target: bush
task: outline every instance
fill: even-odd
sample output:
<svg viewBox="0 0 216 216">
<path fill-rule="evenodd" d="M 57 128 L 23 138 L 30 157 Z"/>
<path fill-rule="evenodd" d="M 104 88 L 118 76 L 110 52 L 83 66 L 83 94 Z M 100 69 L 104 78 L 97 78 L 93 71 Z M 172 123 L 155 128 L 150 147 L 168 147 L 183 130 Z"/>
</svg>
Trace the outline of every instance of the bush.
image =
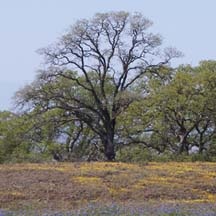
<svg viewBox="0 0 216 216">
<path fill-rule="evenodd" d="M 116 159 L 117 161 L 126 162 L 142 162 L 151 161 L 153 160 L 153 156 L 150 150 L 145 148 L 143 148 L 143 146 L 136 145 L 138 146 L 132 146 L 134 147 L 128 146 L 118 150 L 116 153 Z"/>
<path fill-rule="evenodd" d="M 170 152 L 164 152 L 159 154 L 155 151 L 142 147 L 144 146 L 137 145 L 133 145 L 135 146 L 126 146 L 118 150 L 116 154 L 116 159 L 117 161 L 126 162 L 166 162 L 174 161 L 181 162 L 192 162 L 201 161 L 216 162 L 216 156 L 212 154 L 209 154 L 209 152 L 204 152 L 201 154 L 197 153 L 189 154 L 191 155 L 185 154 L 177 154 Z"/>
</svg>

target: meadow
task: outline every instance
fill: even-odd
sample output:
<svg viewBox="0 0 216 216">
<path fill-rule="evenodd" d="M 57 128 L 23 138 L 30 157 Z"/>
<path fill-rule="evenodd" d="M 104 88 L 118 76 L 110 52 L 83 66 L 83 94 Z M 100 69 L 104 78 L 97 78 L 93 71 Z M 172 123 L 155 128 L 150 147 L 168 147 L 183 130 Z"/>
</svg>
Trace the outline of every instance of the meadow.
<svg viewBox="0 0 216 216">
<path fill-rule="evenodd" d="M 111 162 L 91 162 L 89 163 L 75 163 L 13 164 L 0 165 L 0 215 L 68 215 L 93 216 L 105 215 L 110 216 L 119 215 L 130 216 L 134 215 L 140 216 L 157 215 L 166 216 L 195 215 L 216 215 L 216 163 L 204 162 L 176 162 L 158 163 L 154 162 L 142 164 L 123 163 Z"/>
</svg>

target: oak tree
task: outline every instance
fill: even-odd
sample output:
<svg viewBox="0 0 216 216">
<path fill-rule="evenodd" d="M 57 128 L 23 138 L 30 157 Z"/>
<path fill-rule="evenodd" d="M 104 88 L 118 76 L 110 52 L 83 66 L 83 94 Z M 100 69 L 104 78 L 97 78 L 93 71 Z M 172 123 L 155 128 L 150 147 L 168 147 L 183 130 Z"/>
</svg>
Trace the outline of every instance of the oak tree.
<svg viewBox="0 0 216 216">
<path fill-rule="evenodd" d="M 169 64 L 171 59 L 181 54 L 174 49 L 166 49 L 162 51 L 159 48 L 162 43 L 161 37 L 157 34 L 149 32 L 152 22 L 139 13 L 130 14 L 125 12 L 98 13 L 90 20 L 85 19 L 77 21 L 56 43 L 40 50 L 40 54 L 44 55 L 46 65 L 44 70 L 41 70 L 37 78 L 33 83 L 17 93 L 18 103 L 27 106 L 31 110 L 36 109 L 40 112 L 45 112 L 51 109 L 62 109 L 69 118 L 76 118 L 83 122 L 99 137 L 104 148 L 104 153 L 108 161 L 115 159 L 116 129 L 116 125 L 117 117 L 139 96 L 143 97 L 146 93 L 143 91 L 136 91 L 136 87 L 141 79 L 145 81 L 145 73 L 149 73 L 157 74 L 159 69 L 165 65 Z"/>
</svg>

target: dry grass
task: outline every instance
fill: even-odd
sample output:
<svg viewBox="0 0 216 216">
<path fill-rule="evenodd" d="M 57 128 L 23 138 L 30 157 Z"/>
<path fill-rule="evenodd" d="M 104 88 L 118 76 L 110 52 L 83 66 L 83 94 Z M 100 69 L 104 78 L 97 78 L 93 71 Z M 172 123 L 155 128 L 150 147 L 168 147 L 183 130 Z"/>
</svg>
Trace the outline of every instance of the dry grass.
<svg viewBox="0 0 216 216">
<path fill-rule="evenodd" d="M 216 163 L 178 163 L 174 162 L 166 163 L 150 163 L 145 165 L 121 163 L 115 163 L 95 162 L 93 163 L 67 163 L 45 164 L 26 164 L 4 165 L 0 165 L 0 208 L 13 209 L 20 209 L 29 207 L 36 208 L 43 208 L 69 210 L 86 204 L 90 202 L 99 202 L 104 203 L 115 202 L 119 203 L 132 202 L 140 203 L 148 201 L 169 203 L 173 202 L 181 203 L 216 202 Z"/>
</svg>

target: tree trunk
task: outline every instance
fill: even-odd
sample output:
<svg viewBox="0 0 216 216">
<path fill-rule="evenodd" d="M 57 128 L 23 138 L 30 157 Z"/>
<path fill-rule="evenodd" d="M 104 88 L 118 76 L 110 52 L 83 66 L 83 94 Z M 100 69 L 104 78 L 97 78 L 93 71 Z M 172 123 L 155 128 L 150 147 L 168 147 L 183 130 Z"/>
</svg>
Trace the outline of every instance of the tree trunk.
<svg viewBox="0 0 216 216">
<path fill-rule="evenodd" d="M 106 132 L 101 138 L 104 148 L 104 153 L 108 161 L 113 161 L 115 158 L 115 146 L 114 142 L 115 126 L 115 120 L 114 120 L 109 124 L 108 124 L 106 128 Z"/>
<path fill-rule="evenodd" d="M 205 130 L 201 131 L 203 132 L 199 131 L 200 136 L 199 141 L 199 154 L 202 154 L 204 149 L 204 145 L 205 143 L 203 139 L 204 134 Z M 206 128 L 207 130 L 207 127 Z"/>
<path fill-rule="evenodd" d="M 181 128 L 178 135 L 179 139 L 179 154 L 182 154 L 184 151 L 187 155 L 189 152 L 188 153 L 189 149 L 187 139 L 187 135 L 188 135 L 186 130 L 183 126 L 183 128 Z"/>
<path fill-rule="evenodd" d="M 187 141 L 186 136 L 182 135 L 179 135 L 180 140 L 179 145 L 180 145 L 179 152 L 181 155 L 184 151 L 187 155 L 189 150 Z"/>
<path fill-rule="evenodd" d="M 104 141 L 104 153 L 108 161 L 113 161 L 115 158 L 115 149 L 114 142 L 112 137 L 107 137 Z"/>
</svg>

